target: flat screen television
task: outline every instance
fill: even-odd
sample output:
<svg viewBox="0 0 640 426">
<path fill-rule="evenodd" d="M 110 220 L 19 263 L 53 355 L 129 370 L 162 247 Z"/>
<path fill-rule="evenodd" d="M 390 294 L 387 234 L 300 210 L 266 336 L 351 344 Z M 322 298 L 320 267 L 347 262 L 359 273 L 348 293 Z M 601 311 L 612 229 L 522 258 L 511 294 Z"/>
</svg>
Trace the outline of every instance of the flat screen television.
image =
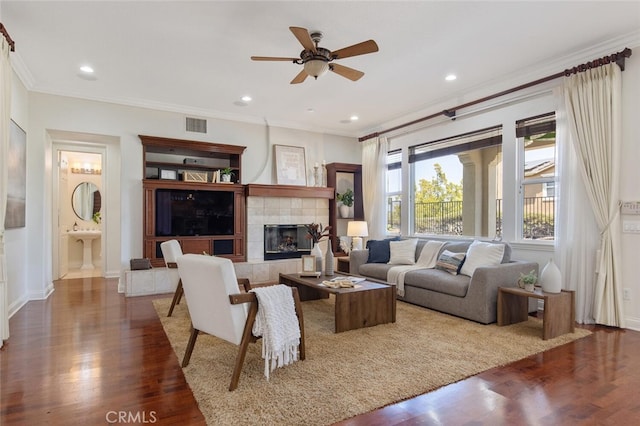
<svg viewBox="0 0 640 426">
<path fill-rule="evenodd" d="M 234 193 L 229 191 L 215 191 L 168 189 L 156 189 L 156 226 L 155 232 L 156 236 L 201 236 L 234 235 Z"/>
</svg>

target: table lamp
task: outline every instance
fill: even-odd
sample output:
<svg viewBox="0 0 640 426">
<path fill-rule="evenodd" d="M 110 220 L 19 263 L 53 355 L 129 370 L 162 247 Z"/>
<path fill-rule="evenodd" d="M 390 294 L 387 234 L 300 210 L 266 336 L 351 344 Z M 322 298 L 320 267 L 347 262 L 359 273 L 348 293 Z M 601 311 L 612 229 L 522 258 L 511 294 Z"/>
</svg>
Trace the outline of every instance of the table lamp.
<svg viewBox="0 0 640 426">
<path fill-rule="evenodd" d="M 347 223 L 347 236 L 352 237 L 352 250 L 359 250 L 363 249 L 363 241 L 362 237 L 368 237 L 368 229 L 366 221 L 352 221 Z"/>
</svg>

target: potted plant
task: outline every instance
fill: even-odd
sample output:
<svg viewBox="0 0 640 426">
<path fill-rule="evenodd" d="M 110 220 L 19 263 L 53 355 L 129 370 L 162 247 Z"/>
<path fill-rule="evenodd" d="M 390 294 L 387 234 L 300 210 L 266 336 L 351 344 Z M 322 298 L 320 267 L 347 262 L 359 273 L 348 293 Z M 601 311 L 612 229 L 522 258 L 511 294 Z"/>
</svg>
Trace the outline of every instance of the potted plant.
<svg viewBox="0 0 640 426">
<path fill-rule="evenodd" d="M 337 193 L 336 197 L 339 202 L 341 202 L 339 209 L 341 217 L 345 218 L 349 217 L 350 208 L 354 203 L 354 194 L 352 189 L 348 188 L 342 193 Z"/>
<path fill-rule="evenodd" d="M 230 167 L 227 167 L 220 170 L 222 183 L 223 182 L 231 182 L 231 178 L 234 174 L 234 173 Z"/>
<path fill-rule="evenodd" d="M 527 274 L 520 273 L 520 277 L 518 281 L 519 288 L 523 288 L 527 291 L 533 292 L 536 283 L 538 278 L 535 270 L 532 270 Z"/>
</svg>

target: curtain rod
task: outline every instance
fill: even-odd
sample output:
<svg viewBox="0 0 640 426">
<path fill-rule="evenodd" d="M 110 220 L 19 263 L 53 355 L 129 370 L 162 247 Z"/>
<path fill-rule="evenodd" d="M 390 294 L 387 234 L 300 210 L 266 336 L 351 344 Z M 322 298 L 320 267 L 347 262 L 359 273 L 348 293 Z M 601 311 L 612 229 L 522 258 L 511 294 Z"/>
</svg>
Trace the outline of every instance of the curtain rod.
<svg viewBox="0 0 640 426">
<path fill-rule="evenodd" d="M 4 37 L 7 41 L 9 45 L 12 52 L 15 51 L 15 43 L 11 37 L 6 29 L 6 28 L 1 22 L 0 24 L 0 32 Z"/>
<path fill-rule="evenodd" d="M 550 81 L 562 77 L 568 77 L 571 75 L 614 62 L 616 62 L 623 72 L 625 68 L 625 58 L 631 57 L 632 51 L 629 47 L 619 52 L 581 64 L 549 76 L 502 91 L 476 100 L 423 117 L 394 127 L 367 135 L 359 138 L 359 143 L 372 138 L 428 120 L 444 115 L 455 120 L 456 111 L 471 106 L 481 103 Z"/>
</svg>

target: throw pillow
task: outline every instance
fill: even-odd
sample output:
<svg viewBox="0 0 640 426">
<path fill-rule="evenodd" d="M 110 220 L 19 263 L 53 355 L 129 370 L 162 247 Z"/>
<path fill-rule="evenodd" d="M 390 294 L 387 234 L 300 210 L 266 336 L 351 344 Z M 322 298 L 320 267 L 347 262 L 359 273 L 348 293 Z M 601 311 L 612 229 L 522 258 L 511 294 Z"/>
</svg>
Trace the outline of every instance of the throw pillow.
<svg viewBox="0 0 640 426">
<path fill-rule="evenodd" d="M 496 244 L 485 242 L 481 242 L 476 240 L 468 248 L 465 261 L 460 271 L 460 274 L 471 276 L 477 267 L 486 266 L 493 266 L 501 264 L 505 248 L 504 244 Z"/>
<path fill-rule="evenodd" d="M 390 258 L 390 248 L 389 243 L 393 240 L 397 240 L 397 237 L 392 239 L 378 240 L 371 240 L 367 241 L 366 247 L 369 251 L 367 263 L 387 263 Z"/>
<path fill-rule="evenodd" d="M 440 269 L 455 275 L 459 273 L 465 259 L 465 253 L 456 253 L 446 250 L 444 250 L 440 255 L 436 263 L 436 269 Z"/>
<path fill-rule="evenodd" d="M 406 239 L 408 240 L 394 241 L 390 241 L 390 258 L 387 264 L 404 265 L 410 265 L 415 264 L 415 258 L 417 242 L 417 239 Z"/>
</svg>

